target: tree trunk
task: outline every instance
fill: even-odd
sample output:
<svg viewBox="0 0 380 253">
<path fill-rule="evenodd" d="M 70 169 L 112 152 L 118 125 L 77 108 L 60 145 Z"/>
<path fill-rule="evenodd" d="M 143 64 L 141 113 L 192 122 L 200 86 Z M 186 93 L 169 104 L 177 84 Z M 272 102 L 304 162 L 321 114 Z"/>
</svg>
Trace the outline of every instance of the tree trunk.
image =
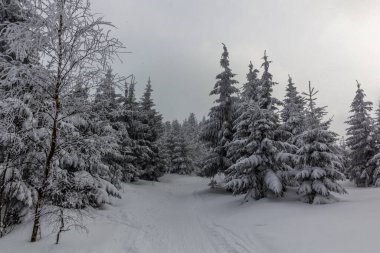
<svg viewBox="0 0 380 253">
<path fill-rule="evenodd" d="M 58 8 L 60 13 L 59 17 L 58 34 L 58 56 L 57 77 L 55 85 L 54 99 L 55 105 L 55 113 L 53 121 L 50 149 L 45 164 L 42 185 L 38 192 L 38 198 L 35 209 L 34 222 L 31 238 L 31 242 L 37 241 L 37 237 L 40 226 L 40 221 L 43 204 L 46 190 L 47 190 L 51 168 L 52 161 L 55 154 L 57 145 L 58 127 L 58 123 L 61 107 L 59 95 L 60 95 L 60 88 L 62 81 L 62 71 L 63 49 L 62 45 L 63 27 L 63 15 L 62 13 L 64 9 L 65 0 L 61 0 L 61 4 Z"/>
<path fill-rule="evenodd" d="M 64 230 L 64 226 L 65 226 L 64 222 L 64 218 L 63 209 L 60 209 L 60 214 L 59 212 L 60 218 L 60 227 L 57 233 L 56 240 L 56 244 L 59 244 L 60 236 L 61 232 L 65 231 Z"/>
</svg>

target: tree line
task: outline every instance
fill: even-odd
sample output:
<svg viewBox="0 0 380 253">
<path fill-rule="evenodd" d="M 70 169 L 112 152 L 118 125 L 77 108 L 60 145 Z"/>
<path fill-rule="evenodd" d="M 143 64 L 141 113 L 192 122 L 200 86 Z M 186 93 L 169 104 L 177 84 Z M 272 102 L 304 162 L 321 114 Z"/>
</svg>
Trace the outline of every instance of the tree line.
<svg viewBox="0 0 380 253">
<path fill-rule="evenodd" d="M 365 100 L 365 94 L 358 81 L 356 94 L 352 103 L 346 132 L 347 140 L 339 139 L 339 135 L 330 129 L 332 118 L 326 118 L 327 106 L 318 106 L 316 102 L 318 91 L 309 82 L 308 91 L 300 93 L 289 75 L 285 97 L 282 101 L 272 96 L 274 83 L 269 69 L 271 62 L 264 51 L 261 77 L 259 70 L 254 68 L 252 63 L 248 64 L 247 82 L 243 84 L 241 90 L 236 87 L 237 82 L 229 64 L 229 54 L 224 44 L 220 64 L 223 71 L 216 76 L 217 81 L 209 95 L 217 97 L 202 130 L 200 137 L 207 145 L 209 152 L 204 161 L 203 174 L 212 178 L 210 185 L 215 186 L 217 182 L 213 178 L 218 174 L 226 175 L 222 186 L 236 194 L 245 194 L 246 198 L 260 199 L 268 196 L 281 198 L 289 187 L 296 187 L 302 201 L 312 204 L 334 203 L 336 199 L 332 193 L 342 194 L 347 193 L 339 181 L 349 178 L 359 187 L 380 186 L 380 106 L 374 119 L 371 115 L 372 103 Z"/>
</svg>

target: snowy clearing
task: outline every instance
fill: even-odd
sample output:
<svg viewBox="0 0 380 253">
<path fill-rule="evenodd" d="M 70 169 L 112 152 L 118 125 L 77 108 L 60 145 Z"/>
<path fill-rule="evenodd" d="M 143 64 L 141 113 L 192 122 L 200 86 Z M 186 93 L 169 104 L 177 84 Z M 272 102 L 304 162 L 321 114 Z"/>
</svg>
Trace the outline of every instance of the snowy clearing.
<svg viewBox="0 0 380 253">
<path fill-rule="evenodd" d="M 328 205 L 309 205 L 297 201 L 296 196 L 289 192 L 287 197 L 282 199 L 267 199 L 242 203 L 242 197 L 234 197 L 222 190 L 210 190 L 207 185 L 208 179 L 186 176 L 166 175 L 157 183 L 142 181 L 138 183 L 125 185 L 122 200 L 114 200 L 114 205 L 100 210 L 92 210 L 95 219 L 88 221 L 89 234 L 72 231 L 63 233 L 60 245 L 54 245 L 55 235 L 50 233 L 48 228 L 42 229 L 43 239 L 33 244 L 28 242 L 32 226 L 31 221 L 18 227 L 11 233 L 0 240 L 0 253 L 67 252 L 94 253 L 117 252 L 140 253 L 198 253 L 202 252 L 213 253 L 277 253 L 306 253 L 332 252 L 336 253 L 363 252 L 374 252 L 378 245 L 377 231 L 380 225 L 377 217 L 380 212 L 380 189 L 372 188 L 363 189 L 351 187 L 346 184 L 349 195 L 341 196 L 341 202 Z"/>
</svg>

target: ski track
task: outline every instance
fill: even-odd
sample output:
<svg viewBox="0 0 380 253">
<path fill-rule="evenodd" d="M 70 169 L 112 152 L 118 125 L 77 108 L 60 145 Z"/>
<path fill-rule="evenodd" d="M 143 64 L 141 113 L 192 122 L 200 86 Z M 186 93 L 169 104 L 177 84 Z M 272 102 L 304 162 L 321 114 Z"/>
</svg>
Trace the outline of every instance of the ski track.
<svg viewBox="0 0 380 253">
<path fill-rule="evenodd" d="M 125 253 L 258 253 L 269 252 L 258 242 L 262 239 L 248 230 L 236 231 L 236 224 L 225 222 L 235 211 L 220 209 L 217 205 L 225 202 L 226 196 L 233 201 L 229 193 L 214 193 L 209 191 L 208 180 L 203 178 L 173 175 L 168 175 L 163 177 L 161 182 L 154 183 L 143 181 L 131 184 L 125 184 L 122 193 L 123 199 L 114 199 L 112 205 L 108 205 L 100 210 L 93 209 L 89 211 L 93 218 L 87 220 L 86 224 L 89 230 L 89 234 L 82 234 L 75 231 L 70 231 L 62 234 L 60 245 L 54 245 L 55 234 L 51 232 L 51 228 L 44 226 L 42 240 L 34 244 L 27 243 L 31 226 L 31 222 L 21 225 L 17 230 L 0 240 L 0 253 L 68 253 L 106 253 L 110 252 Z"/>
<path fill-rule="evenodd" d="M 166 182 L 154 184 L 155 189 L 144 189 L 142 195 L 145 193 L 149 194 L 154 193 L 154 197 L 150 196 L 149 200 L 155 199 L 149 203 L 143 203 L 144 206 L 135 209 L 140 212 L 140 216 L 143 216 L 144 225 L 140 225 L 143 229 L 145 239 L 139 242 L 141 235 L 136 234 L 131 238 L 134 243 L 135 252 L 144 253 L 164 252 L 171 253 L 241 253 L 251 253 L 256 252 L 256 245 L 252 244 L 253 239 L 246 237 L 241 237 L 228 228 L 221 225 L 213 218 L 205 214 L 203 207 L 204 201 L 208 201 L 199 197 L 199 190 L 194 190 L 194 187 L 201 187 L 207 189 L 207 184 L 203 185 L 197 185 L 189 184 L 180 179 L 177 182 L 175 177 L 168 185 Z M 167 209 L 161 208 L 167 205 Z M 128 213 L 128 207 L 124 210 Z M 145 197 L 141 196 L 142 202 Z"/>
<path fill-rule="evenodd" d="M 341 202 L 330 205 L 310 206 L 298 201 L 295 191 L 289 191 L 286 198 L 278 199 L 265 198 L 259 201 L 242 202 L 242 196 L 235 197 L 221 189 L 208 189 L 208 179 L 196 177 L 173 175 L 165 175 L 160 182 L 155 183 L 143 181 L 131 184 L 124 184 L 122 199 L 113 199 L 112 205 L 106 205 L 100 209 L 89 209 L 88 213 L 93 219 L 86 218 L 86 225 L 90 234 L 83 233 L 73 230 L 63 233 L 59 245 L 55 245 L 55 234 L 44 222 L 42 229 L 42 240 L 36 243 L 30 243 L 29 239 L 33 221 L 29 218 L 11 233 L 0 239 L 0 253 L 143 253 L 312 253 L 330 252 L 341 253 L 378 252 L 378 232 L 380 224 L 377 218 L 380 211 L 380 188 L 370 188 L 366 189 L 356 188 L 347 183 L 347 189 L 350 194 L 341 197 Z"/>
</svg>

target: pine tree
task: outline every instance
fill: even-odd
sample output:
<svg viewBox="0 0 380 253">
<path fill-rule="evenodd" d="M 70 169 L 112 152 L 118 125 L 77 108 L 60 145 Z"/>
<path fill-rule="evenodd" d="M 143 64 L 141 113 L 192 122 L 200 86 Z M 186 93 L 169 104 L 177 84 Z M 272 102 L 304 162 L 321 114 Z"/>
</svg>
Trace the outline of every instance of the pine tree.
<svg viewBox="0 0 380 253">
<path fill-rule="evenodd" d="M 0 210 L 0 238 L 12 230 L 13 226 L 20 222 L 23 216 L 27 214 L 28 209 L 32 206 L 35 192 L 33 188 L 28 182 L 29 177 L 23 163 L 27 160 L 25 154 L 28 150 L 33 149 L 33 142 L 29 139 L 30 135 L 31 123 L 34 119 L 32 109 L 34 101 L 31 97 L 33 93 L 33 88 L 29 83 L 24 90 L 19 90 L 16 94 L 11 94 L 13 87 L 17 85 L 17 80 L 14 79 L 10 82 L 3 81 L 7 76 L 11 70 L 6 64 L 1 64 L 1 60 L 10 64 L 15 61 L 21 65 L 28 65 L 32 66 L 35 62 L 35 54 L 31 54 L 22 61 L 18 61 L 14 52 L 10 48 L 13 44 L 7 40 L 5 35 L 7 28 L 26 21 L 24 14 L 29 13 L 21 1 L 15 0 L 0 0 L 0 106 Z"/>
<path fill-rule="evenodd" d="M 347 144 L 351 151 L 350 155 L 351 157 L 351 164 L 348 169 L 351 180 L 355 182 L 357 186 L 368 186 L 372 184 L 372 174 L 373 166 L 368 166 L 369 160 L 373 157 L 374 153 L 373 140 L 372 136 L 373 126 L 372 120 L 369 114 L 372 109 L 372 102 L 366 101 L 364 100 L 365 94 L 359 82 L 357 82 L 357 89 L 356 94 L 352 103 L 350 111 L 351 115 L 346 123 L 350 126 L 346 129 L 347 135 Z"/>
<path fill-rule="evenodd" d="M 283 104 L 283 108 L 281 112 L 282 125 L 282 129 L 286 135 L 284 136 L 284 140 L 294 144 L 294 137 L 302 133 L 305 127 L 304 124 L 305 113 L 304 110 L 305 104 L 305 100 L 299 94 L 293 82 L 291 77 L 289 75 L 288 84 L 286 91 L 285 98 Z"/>
<path fill-rule="evenodd" d="M 273 83 L 272 76 L 269 72 L 269 62 L 266 53 L 264 53 L 263 62 L 264 71 L 260 81 L 260 85 L 257 100 L 251 99 L 247 102 L 245 109 L 237 120 L 236 131 L 234 135 L 234 142 L 241 142 L 245 147 L 244 151 L 232 166 L 230 166 L 226 172 L 226 188 L 231 190 L 235 194 L 246 193 L 246 198 L 251 197 L 255 199 L 259 199 L 269 195 L 282 196 L 285 189 L 282 179 L 282 170 L 284 160 L 289 159 L 289 155 L 285 151 L 286 144 L 276 139 L 276 132 L 279 126 L 279 118 L 274 106 L 279 101 L 271 96 Z M 247 136 L 247 128 L 250 132 Z"/>
<path fill-rule="evenodd" d="M 323 122 L 323 118 L 326 114 L 325 107 L 316 107 L 315 100 L 315 95 L 319 92 L 314 90 L 309 81 L 309 92 L 304 94 L 307 95 L 308 108 L 306 116 L 306 121 L 307 129 L 302 133 L 297 136 L 297 142 L 300 147 L 297 153 L 298 157 L 296 178 L 299 180 L 299 185 L 298 192 L 301 196 L 301 201 L 312 204 L 324 204 L 336 201 L 331 192 L 336 192 L 340 194 L 346 193 L 345 189 L 336 181 L 344 179 L 344 175 L 340 171 L 342 168 L 342 159 L 339 154 L 339 151 L 335 143 L 337 139 L 337 134 L 329 130 L 331 119 Z"/>
<path fill-rule="evenodd" d="M 158 140 L 157 139 L 157 144 L 159 148 L 159 155 L 161 159 L 166 172 L 170 172 L 171 170 L 171 163 L 173 155 L 174 145 L 174 140 L 172 137 L 171 132 L 172 126 L 171 128 L 171 123 L 170 121 L 166 121 L 163 125 L 163 130 L 162 134 Z"/>
<path fill-rule="evenodd" d="M 127 107 L 132 111 L 137 109 L 138 104 L 136 100 L 135 91 L 136 81 L 135 83 L 135 78 L 133 75 L 132 78 L 131 83 L 128 90 L 127 105 Z"/>
<path fill-rule="evenodd" d="M 151 79 L 149 78 L 143 95 L 139 104 L 139 109 L 141 117 L 140 133 L 142 138 L 138 138 L 138 143 L 142 148 L 139 161 L 143 172 L 142 173 L 141 178 L 148 180 L 152 180 L 157 181 L 160 176 L 162 176 L 165 170 L 164 165 L 164 161 L 162 157 L 160 157 L 160 153 L 158 145 L 158 141 L 162 133 L 162 117 L 154 108 L 155 105 L 151 96 L 153 91 L 151 83 Z M 141 156 L 143 152 L 146 155 Z"/>
<path fill-rule="evenodd" d="M 124 152 L 123 152 L 125 159 L 127 168 L 126 170 L 129 180 L 127 181 L 135 181 L 140 178 L 143 173 L 144 168 L 143 167 L 146 162 L 149 158 L 152 153 L 151 149 L 146 145 L 146 141 L 144 140 L 145 134 L 145 127 L 143 123 L 143 115 L 136 100 L 135 93 L 135 86 L 136 84 L 134 75 L 132 74 L 130 84 L 125 86 L 125 93 L 124 104 L 122 105 L 121 120 L 124 124 L 129 137 L 124 140 Z"/>
<path fill-rule="evenodd" d="M 199 173 L 203 165 L 203 161 L 207 155 L 207 149 L 204 143 L 200 141 L 201 127 L 201 123 L 199 123 L 194 113 L 190 113 L 189 117 L 184 121 L 182 128 L 189 152 L 189 157 L 192 161 L 195 173 Z"/>
<path fill-rule="evenodd" d="M 111 111 L 116 109 L 117 105 L 116 100 L 116 95 L 115 88 L 116 84 L 115 80 L 115 76 L 112 72 L 112 68 L 109 68 L 106 73 L 104 78 L 99 86 L 96 91 L 95 98 L 95 102 L 98 106 L 98 110 L 100 110 L 104 113 L 106 118 L 110 113 Z"/>
<path fill-rule="evenodd" d="M 221 73 L 216 76 L 217 81 L 213 89 L 210 93 L 210 95 L 217 95 L 218 97 L 215 101 L 216 105 L 210 109 L 209 117 L 203 129 L 201 139 L 207 143 L 211 150 L 210 155 L 204 160 L 203 175 L 210 177 L 214 177 L 219 172 L 223 172 L 230 166 L 230 162 L 227 156 L 227 146 L 232 139 L 233 133 L 233 121 L 235 120 L 234 109 L 234 105 L 237 100 L 236 94 L 238 93 L 238 89 L 234 86 L 238 82 L 232 78 L 236 77 L 232 72 L 229 66 L 229 54 L 225 45 L 223 43 L 223 51 L 220 64 L 223 69 Z"/>
<path fill-rule="evenodd" d="M 151 98 L 153 90 L 152 88 L 151 81 L 150 77 L 149 76 L 147 84 L 145 88 L 145 91 L 142 98 L 140 103 L 142 110 L 147 111 L 151 111 L 155 105 L 152 98 Z"/>
<path fill-rule="evenodd" d="M 172 173 L 185 174 L 190 174 L 194 171 L 192 159 L 191 161 L 190 156 L 190 152 L 189 145 L 184 136 L 184 131 L 183 127 L 179 124 L 177 120 L 173 121 L 170 136 L 168 140 L 167 145 L 170 155 L 171 159 L 170 166 L 170 170 Z"/>
<path fill-rule="evenodd" d="M 164 147 L 165 145 L 165 150 L 167 158 L 167 164 L 168 168 L 167 171 L 170 172 L 174 171 L 173 165 L 173 161 L 176 147 L 177 137 L 179 135 L 180 127 L 178 120 L 175 120 L 170 123 L 170 127 L 166 129 L 166 137 Z"/>
<path fill-rule="evenodd" d="M 260 72 L 256 69 L 253 69 L 253 65 L 251 61 L 249 65 L 248 64 L 249 70 L 249 71 L 247 75 L 246 74 L 247 80 L 247 84 L 246 82 L 243 86 L 243 90 L 242 95 L 243 99 L 247 100 L 254 99 L 252 100 L 257 100 L 258 96 L 258 93 L 260 85 L 260 80 L 257 76 L 257 74 Z"/>
<path fill-rule="evenodd" d="M 234 127 L 235 133 L 233 137 L 233 141 L 228 145 L 228 156 L 234 164 L 238 159 L 247 154 L 246 147 L 246 142 L 241 140 L 247 139 L 251 133 L 251 129 L 249 128 L 250 120 L 250 114 L 245 113 L 249 108 L 252 103 L 258 102 L 260 89 L 260 84 L 261 80 L 257 76 L 258 70 L 256 69 L 253 70 L 253 65 L 251 61 L 248 67 L 249 67 L 249 71 L 247 75 L 247 82 L 243 86 L 242 98 L 239 102 L 237 110 L 237 115 L 241 115 L 234 121 Z"/>
<path fill-rule="evenodd" d="M 373 139 L 372 141 L 375 152 L 375 155 L 370 159 L 368 163 L 369 167 L 374 168 L 373 172 L 371 174 L 372 177 L 371 180 L 375 186 L 380 186 L 380 101 L 377 109 L 375 121 L 373 132 Z"/>
<path fill-rule="evenodd" d="M 294 145 L 290 152 L 294 155 L 296 153 L 298 148 L 296 144 L 296 137 L 302 133 L 305 129 L 305 101 L 303 97 L 298 93 L 297 89 L 290 76 L 289 76 L 288 80 L 288 84 L 286 90 L 285 98 L 283 102 L 283 108 L 280 114 L 282 122 L 279 129 L 279 137 L 282 141 L 286 142 L 290 145 Z M 286 183 L 291 186 L 296 186 L 298 181 L 294 179 L 295 172 L 294 168 L 298 162 L 291 158 L 287 163 L 288 167 L 288 173 L 284 174 L 287 178 Z"/>
</svg>

